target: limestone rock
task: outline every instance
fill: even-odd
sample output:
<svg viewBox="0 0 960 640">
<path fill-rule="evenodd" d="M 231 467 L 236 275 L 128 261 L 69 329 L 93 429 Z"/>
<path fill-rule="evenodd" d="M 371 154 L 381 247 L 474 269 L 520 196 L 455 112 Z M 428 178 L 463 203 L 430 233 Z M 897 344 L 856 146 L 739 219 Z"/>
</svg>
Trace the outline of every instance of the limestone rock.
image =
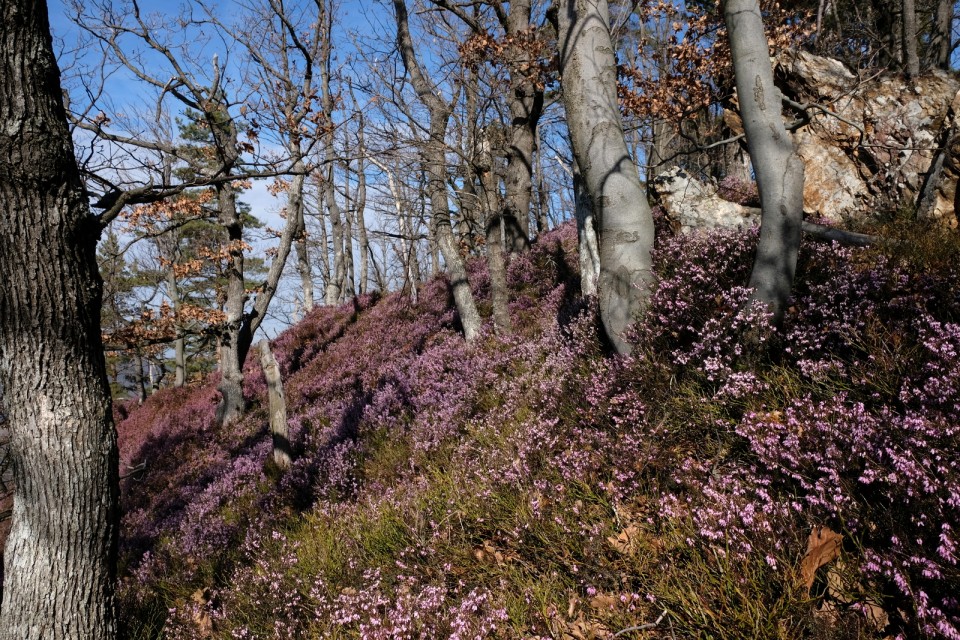
<svg viewBox="0 0 960 640">
<path fill-rule="evenodd" d="M 839 117 L 811 108 L 811 121 L 794 132 L 794 139 L 805 166 L 804 213 L 836 223 L 871 216 L 880 211 L 893 211 L 903 205 L 920 204 L 921 214 L 955 224 L 954 199 L 960 166 L 960 128 L 957 121 L 960 103 L 956 103 L 960 82 L 953 74 L 937 70 L 927 72 L 912 83 L 897 74 L 886 73 L 872 78 L 858 78 L 838 61 L 799 51 L 789 51 L 778 56 L 776 73 L 782 93 L 800 104 L 819 104 Z M 737 133 L 743 131 L 736 113 L 724 113 L 725 122 Z M 788 109 L 785 118 L 797 116 Z"/>
<path fill-rule="evenodd" d="M 719 196 L 715 185 L 701 182 L 681 169 L 674 167 L 653 180 L 648 187 L 650 194 L 658 205 L 662 207 L 669 220 L 684 234 L 696 229 L 727 229 L 742 228 L 759 224 L 761 209 L 745 206 L 725 200 Z"/>
</svg>

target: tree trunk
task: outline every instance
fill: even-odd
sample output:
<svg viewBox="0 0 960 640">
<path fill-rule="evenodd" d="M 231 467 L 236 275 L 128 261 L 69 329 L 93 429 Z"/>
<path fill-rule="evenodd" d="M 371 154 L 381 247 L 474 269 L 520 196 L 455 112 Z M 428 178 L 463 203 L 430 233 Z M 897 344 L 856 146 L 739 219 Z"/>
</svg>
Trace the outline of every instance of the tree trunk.
<svg viewBox="0 0 960 640">
<path fill-rule="evenodd" d="M 330 243 L 326 220 L 324 213 L 324 201 L 323 180 L 322 175 L 318 171 L 314 175 L 317 191 L 317 218 L 319 221 L 319 232 L 318 245 L 319 249 L 314 258 L 320 265 L 320 276 L 324 284 L 324 301 L 326 304 L 326 288 L 331 278 L 330 255 Z"/>
<path fill-rule="evenodd" d="M 218 424 L 229 424 L 240 417 L 244 410 L 242 369 L 250 339 L 244 336 L 244 314 L 246 298 L 244 275 L 244 257 L 241 219 L 237 211 L 235 189 L 231 183 L 223 183 L 217 187 L 217 199 L 219 208 L 220 224 L 226 229 L 228 237 L 228 255 L 226 295 L 224 310 L 226 317 L 226 326 L 219 337 L 221 381 L 218 388 L 221 394 L 221 401 L 217 413 Z"/>
<path fill-rule="evenodd" d="M 902 0 L 902 36 L 904 56 L 904 71 L 908 77 L 913 78 L 919 75 L 920 69 L 918 50 L 917 25 L 917 15 L 916 11 L 915 0 Z"/>
<path fill-rule="evenodd" d="M 556 0 L 550 10 L 557 27 L 564 103 L 574 153 L 600 224 L 600 264 L 599 289 L 601 318 L 607 335 L 618 353 L 625 354 L 632 350 L 623 335 L 648 297 L 653 279 L 651 252 L 654 240 L 653 220 L 635 165 L 628 152 L 622 126 L 617 95 L 614 49 L 610 38 L 607 0 Z"/>
<path fill-rule="evenodd" d="M 542 148 L 540 142 L 540 131 L 538 125 L 537 135 L 535 174 L 537 193 L 537 235 L 539 236 L 549 231 L 550 207 L 546 189 L 542 158 Z"/>
<path fill-rule="evenodd" d="M 520 46 L 514 45 L 507 48 L 506 61 L 510 74 L 510 87 L 507 96 L 507 102 L 511 118 L 507 148 L 507 164 L 505 178 L 505 192 L 502 224 L 505 228 L 509 252 L 523 250 L 529 246 L 529 223 L 532 198 L 534 158 L 537 128 L 543 110 L 544 98 L 543 90 L 537 87 L 535 73 L 531 68 L 530 53 Z M 517 38 L 531 26 L 531 0 L 512 0 L 504 24 L 507 38 Z"/>
<path fill-rule="evenodd" d="M 269 421 L 273 445 L 272 455 L 274 464 L 281 470 L 288 470 L 292 461 L 292 453 L 290 444 L 284 391 L 279 366 L 269 346 L 269 341 L 264 339 L 258 343 L 261 366 L 264 374 L 268 391 L 269 413 Z"/>
<path fill-rule="evenodd" d="M 177 388 L 183 387 L 186 382 L 185 339 L 181 337 L 175 340 L 174 345 L 174 387 Z M 167 272 L 166 277 L 166 284 L 167 294 L 171 299 L 174 316 L 176 317 L 180 309 L 182 302 L 174 270 L 172 264 Z"/>
<path fill-rule="evenodd" d="M 353 299 L 356 295 L 355 284 L 355 275 L 353 249 L 353 204 L 350 199 L 349 192 L 350 183 L 349 172 L 349 160 L 346 164 L 345 188 L 346 192 L 345 201 L 343 232 L 343 253 L 344 269 L 343 296 L 345 300 Z"/>
<path fill-rule="evenodd" d="M 11 437 L 9 446 L 16 488 L 11 530 L 5 547 L 3 601 L 0 610 L 0 640 L 102 640 L 117 637 L 114 597 L 118 522 L 118 459 L 100 330 L 101 281 L 95 255 L 100 225 L 90 216 L 67 126 L 57 66 L 52 51 L 46 5 L 42 0 L 26 1 L 0 0 L 0 63 L 4 80 L 0 85 L 0 258 L 4 282 L 0 290 L 0 383 Z"/>
<path fill-rule="evenodd" d="M 343 229 L 341 212 L 336 199 L 333 181 L 334 174 L 332 164 L 324 183 L 324 197 L 331 224 L 331 231 L 333 266 L 330 277 L 326 284 L 325 304 L 329 306 L 339 304 L 342 297 L 344 277 L 343 238 Z"/>
<path fill-rule="evenodd" d="M 600 259 L 599 244 L 596 231 L 597 227 L 589 195 L 577 162 L 573 161 L 573 187 L 575 203 L 575 214 L 578 232 L 579 261 L 581 276 L 581 292 L 583 296 L 596 295 L 600 271 Z"/>
<path fill-rule="evenodd" d="M 361 295 L 365 295 L 368 291 L 370 250 L 364 216 L 366 201 L 366 193 L 365 158 L 366 152 L 364 136 L 365 121 L 363 111 L 357 108 L 357 139 L 358 161 L 357 173 L 358 181 L 356 200 L 356 221 L 358 233 L 359 253 L 360 260 L 359 291 Z M 348 81 L 350 95 L 356 109 L 357 104 L 353 89 L 353 85 Z"/>
<path fill-rule="evenodd" d="M 498 334 L 503 335 L 510 333 L 512 329 L 509 311 L 509 294 L 506 275 L 506 251 L 519 229 L 510 229 L 507 222 L 509 215 L 498 215 L 499 212 L 510 208 L 501 209 L 496 177 L 493 171 L 493 156 L 490 142 L 486 132 L 480 134 L 476 166 L 481 181 L 483 209 L 485 213 L 485 234 L 490 280 L 492 311 L 495 330 Z"/>
<path fill-rule="evenodd" d="M 935 49 L 934 54 L 934 62 L 937 67 L 944 70 L 949 70 L 953 43 L 952 25 L 953 21 L 953 0 L 938 0 L 934 31 L 935 35 L 934 42 Z"/>
<path fill-rule="evenodd" d="M 749 151 L 755 171 L 762 209 L 760 236 L 749 286 L 754 289 L 753 300 L 766 306 L 777 322 L 782 318 L 793 282 L 801 234 L 804 167 L 794 148 L 793 140 L 784 127 L 781 108 L 781 94 L 774 84 L 768 49 L 758 0 L 728 0 L 725 9 L 725 19 L 729 35 L 737 92 Z"/>
<path fill-rule="evenodd" d="M 476 338 L 481 326 L 481 320 L 473 298 L 464 262 L 459 251 L 459 247 L 453 234 L 450 218 L 448 197 L 445 178 L 445 165 L 443 135 L 446 129 L 447 117 L 431 117 L 431 134 L 425 152 L 429 169 L 428 186 L 432 217 L 435 227 L 438 245 L 446 266 L 446 270 L 450 281 L 455 305 L 459 315 L 465 338 L 469 342 Z"/>
<path fill-rule="evenodd" d="M 450 115 L 450 106 L 438 97 L 432 82 L 428 80 L 416 59 L 409 30 L 407 11 L 404 0 L 394 0 L 398 47 L 402 55 L 404 66 L 411 77 L 411 82 L 418 96 L 430 113 L 429 138 L 423 150 L 428 177 L 428 189 L 436 242 L 445 262 L 453 293 L 455 305 L 459 314 L 466 341 L 471 341 L 478 335 L 481 323 L 470 288 L 465 266 L 452 230 L 446 184 L 445 135 Z"/>
<path fill-rule="evenodd" d="M 307 237 L 303 199 L 303 195 L 306 178 L 305 174 L 305 165 L 302 159 L 298 158 L 295 164 L 295 169 L 298 173 L 293 177 L 288 192 L 287 216 L 292 216 L 296 219 L 297 231 L 295 238 L 295 243 L 297 259 L 297 269 L 301 282 L 301 287 L 303 299 L 303 313 L 309 313 L 314 308 L 314 290 L 312 272 L 307 245 Z M 299 156 L 300 152 L 298 143 L 297 145 L 290 145 L 291 150 Z"/>
</svg>

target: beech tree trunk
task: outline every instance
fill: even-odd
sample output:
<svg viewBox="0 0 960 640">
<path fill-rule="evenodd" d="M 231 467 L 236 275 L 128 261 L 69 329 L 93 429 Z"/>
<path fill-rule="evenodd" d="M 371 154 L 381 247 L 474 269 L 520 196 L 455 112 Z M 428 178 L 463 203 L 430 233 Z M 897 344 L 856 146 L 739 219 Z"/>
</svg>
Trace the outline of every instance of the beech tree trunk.
<svg viewBox="0 0 960 640">
<path fill-rule="evenodd" d="M 575 214 L 578 232 L 578 249 L 581 278 L 581 292 L 583 296 L 596 295 L 600 271 L 600 261 L 599 244 L 596 231 L 596 223 L 589 195 L 577 162 L 574 160 L 572 169 L 573 175 L 573 188 L 575 204 Z"/>
<path fill-rule="evenodd" d="M 445 144 L 444 139 L 451 109 L 435 92 L 435 87 L 424 73 L 416 59 L 409 30 L 407 9 L 404 0 L 393 0 L 397 27 L 397 41 L 405 69 L 409 74 L 412 85 L 422 103 L 426 106 L 430 114 L 429 137 L 424 149 L 424 156 L 433 227 L 437 245 L 443 257 L 453 293 L 455 305 L 459 314 L 466 341 L 472 341 L 479 333 L 481 322 L 470 287 L 465 266 L 452 230 L 446 184 Z"/>
<path fill-rule="evenodd" d="M 936 66 L 947 71 L 950 67 L 950 60 L 953 44 L 952 24 L 953 20 L 953 0 L 938 0 L 934 31 L 934 40 L 935 48 L 934 52 Z"/>
<path fill-rule="evenodd" d="M 269 414 L 269 421 L 273 445 L 272 455 L 274 464 L 281 470 L 288 470 L 292 462 L 292 458 L 287 419 L 285 396 L 279 366 L 273 354 L 268 340 L 263 339 L 258 344 L 258 348 L 261 366 L 264 374 L 268 390 Z"/>
<path fill-rule="evenodd" d="M 0 212 L 0 271 L 5 275 L 0 291 L 0 386 L 11 435 L 10 446 L 16 487 L 11 530 L 5 547 L 3 601 L 0 610 L 0 640 L 103 640 L 117 637 L 114 597 L 118 522 L 118 458 L 100 330 L 101 282 L 94 253 L 101 226 L 89 212 L 67 125 L 57 67 L 52 50 L 46 4 L 41 0 L 0 0 Z"/>
<path fill-rule="evenodd" d="M 601 318 L 607 335 L 618 353 L 627 354 L 631 348 L 622 335 L 648 297 L 653 279 L 651 252 L 654 240 L 653 220 L 636 167 L 628 151 L 623 131 L 617 96 L 615 56 L 609 30 L 609 12 L 606 0 L 555 0 L 550 13 L 557 27 L 563 95 L 573 150 L 595 213 L 599 219 L 600 263 L 599 290 Z"/>
<path fill-rule="evenodd" d="M 729 35 L 736 85 L 748 148 L 754 167 L 762 209 L 760 235 L 749 285 L 754 291 L 753 300 L 766 306 L 777 322 L 782 318 L 793 282 L 801 234 L 804 175 L 804 166 L 783 123 L 781 94 L 774 84 L 767 41 L 757 0 L 728 0 L 725 9 L 725 19 Z"/>
<path fill-rule="evenodd" d="M 920 69 L 918 50 L 917 25 L 917 15 L 916 11 L 915 0 L 902 0 L 902 22 L 901 20 L 904 58 L 904 71 L 908 77 L 913 78 L 919 75 Z"/>
<path fill-rule="evenodd" d="M 303 199 L 303 195 L 306 178 L 305 171 L 306 166 L 302 159 L 298 159 L 294 166 L 298 174 L 293 177 L 288 192 L 287 215 L 296 217 L 297 231 L 295 238 L 295 243 L 297 262 L 297 269 L 301 282 L 303 301 L 303 310 L 305 314 L 311 312 L 314 306 L 314 291 L 312 271 L 307 244 L 307 237 Z M 290 145 L 290 150 L 300 155 L 299 145 Z"/>
</svg>

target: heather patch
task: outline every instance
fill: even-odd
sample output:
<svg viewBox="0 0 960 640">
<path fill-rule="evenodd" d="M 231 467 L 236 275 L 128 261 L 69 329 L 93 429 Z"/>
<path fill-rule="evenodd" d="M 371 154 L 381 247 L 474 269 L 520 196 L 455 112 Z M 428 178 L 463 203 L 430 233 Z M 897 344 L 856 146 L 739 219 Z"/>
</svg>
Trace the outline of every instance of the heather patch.
<svg viewBox="0 0 960 640">
<path fill-rule="evenodd" d="M 269 469 L 263 379 L 251 364 L 247 375 L 248 416 L 225 431 L 211 430 L 216 384 L 157 395 L 119 424 L 126 460 L 150 459 L 147 470 L 125 486 L 121 601 L 130 637 L 290 638 L 602 638 L 655 621 L 657 625 L 619 637 L 959 638 L 957 551 L 960 431 L 960 290 L 952 269 L 930 274 L 921 255 L 899 246 L 883 251 L 804 244 L 794 298 L 782 328 L 772 328 L 762 313 L 744 312 L 754 233 L 661 238 L 656 258 L 659 280 L 651 303 L 634 328 L 635 356 L 611 359 L 597 333 L 596 309 L 578 297 L 574 228 L 566 224 L 508 265 L 515 336 L 484 335 L 471 346 L 461 340 L 445 280 L 425 283 L 416 306 L 398 293 L 316 311 L 273 343 L 286 383 L 295 463 L 285 475 Z M 486 288 L 482 263 L 470 264 L 482 306 Z M 815 546 L 816 531 L 842 541 L 825 551 Z"/>
</svg>

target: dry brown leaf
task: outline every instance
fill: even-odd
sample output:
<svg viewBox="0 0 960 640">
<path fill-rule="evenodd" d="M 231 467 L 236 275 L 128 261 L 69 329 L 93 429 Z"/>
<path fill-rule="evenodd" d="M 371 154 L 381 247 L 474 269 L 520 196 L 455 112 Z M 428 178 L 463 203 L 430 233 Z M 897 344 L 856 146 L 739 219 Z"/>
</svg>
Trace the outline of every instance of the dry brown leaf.
<svg viewBox="0 0 960 640">
<path fill-rule="evenodd" d="M 619 601 L 615 596 L 608 594 L 599 594 L 590 599 L 590 605 L 593 609 L 600 610 L 608 610 L 613 609 L 618 605 Z"/>
<path fill-rule="evenodd" d="M 801 563 L 800 576 L 807 591 L 811 588 L 815 580 L 817 569 L 838 558 L 843 536 L 825 527 L 815 527 L 808 538 L 807 551 Z"/>
<path fill-rule="evenodd" d="M 207 638 L 211 636 L 213 630 L 212 619 L 206 606 L 209 602 L 209 590 L 199 589 L 192 594 L 192 600 L 201 607 L 193 614 L 193 622 L 198 626 L 198 638 Z"/>
<path fill-rule="evenodd" d="M 640 530 L 636 525 L 631 525 L 627 527 L 616 536 L 609 536 L 607 539 L 608 543 L 618 552 L 625 555 L 629 555 L 635 552 L 637 547 Z"/>
</svg>

